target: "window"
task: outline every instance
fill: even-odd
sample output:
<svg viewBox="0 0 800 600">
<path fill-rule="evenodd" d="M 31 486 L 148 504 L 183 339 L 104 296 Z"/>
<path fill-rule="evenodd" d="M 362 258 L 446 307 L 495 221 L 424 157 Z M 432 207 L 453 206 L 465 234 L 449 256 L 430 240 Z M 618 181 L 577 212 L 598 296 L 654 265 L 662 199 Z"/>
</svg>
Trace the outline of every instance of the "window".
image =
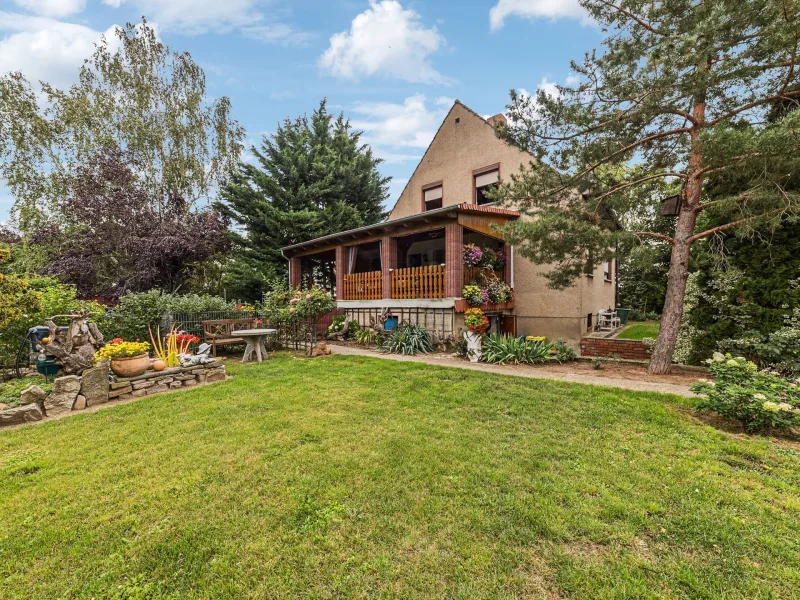
<svg viewBox="0 0 800 600">
<path fill-rule="evenodd" d="M 474 178 L 475 186 L 475 203 L 478 205 L 484 205 L 493 203 L 495 201 L 490 199 L 485 194 L 495 187 L 499 179 L 499 168 L 491 168 L 493 169 L 481 173 L 475 174 Z"/>
<path fill-rule="evenodd" d="M 443 189 L 441 184 L 437 184 L 423 189 L 423 209 L 426 211 L 442 208 L 443 196 Z"/>
<path fill-rule="evenodd" d="M 603 270 L 604 280 L 608 282 L 612 281 L 612 269 L 610 261 L 607 260 L 603 262 Z"/>
</svg>

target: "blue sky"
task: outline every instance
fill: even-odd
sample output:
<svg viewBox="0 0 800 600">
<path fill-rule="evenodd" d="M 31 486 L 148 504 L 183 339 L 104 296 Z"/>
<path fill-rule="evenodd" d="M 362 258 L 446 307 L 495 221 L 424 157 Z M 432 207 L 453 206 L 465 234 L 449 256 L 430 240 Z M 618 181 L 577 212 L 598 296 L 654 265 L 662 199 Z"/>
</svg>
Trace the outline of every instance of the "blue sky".
<svg viewBox="0 0 800 600">
<path fill-rule="evenodd" d="M 101 35 L 118 24 L 138 21 L 142 14 L 157 28 L 160 38 L 174 49 L 189 51 L 206 72 L 209 95 L 231 97 L 234 116 L 248 131 L 248 145 L 259 142 L 262 134 L 274 131 L 279 120 L 313 110 L 325 96 L 332 111 L 342 111 L 365 135 L 377 154 L 386 159 L 381 171 L 393 177 L 389 207 L 395 201 L 454 99 L 458 99 L 482 115 L 503 112 L 510 88 L 532 91 L 541 86 L 569 82 L 569 60 L 599 45 L 602 32 L 588 24 L 577 0 L 79 0 L 0 0 L 0 73 L 21 69 L 33 82 L 42 79 L 60 87 L 67 87 Z M 7 218 L 13 199 L 0 180 L 0 222 Z"/>
</svg>

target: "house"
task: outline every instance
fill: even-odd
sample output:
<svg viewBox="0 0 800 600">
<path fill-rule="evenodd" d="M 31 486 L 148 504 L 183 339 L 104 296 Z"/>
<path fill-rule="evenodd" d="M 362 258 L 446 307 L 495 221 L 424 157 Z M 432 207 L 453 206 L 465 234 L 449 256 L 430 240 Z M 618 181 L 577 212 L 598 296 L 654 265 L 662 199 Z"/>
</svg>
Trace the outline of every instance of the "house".
<svg viewBox="0 0 800 600">
<path fill-rule="evenodd" d="M 536 265 L 515 253 L 493 226 L 501 226 L 512 219 L 527 218 L 510 208 L 495 206 L 483 193 L 502 177 L 515 172 L 535 158 L 497 138 L 492 124 L 503 115 L 485 119 L 456 100 L 385 222 L 315 239 L 281 249 L 290 262 L 290 283 L 297 286 L 307 277 L 330 288 L 336 295 L 338 307 L 362 325 L 387 314 L 398 322 L 407 321 L 421 325 L 445 338 L 463 328 L 463 313 L 467 305 L 461 296 L 464 285 L 484 274 L 464 265 L 463 248 L 467 243 L 505 253 L 505 266 L 488 275 L 505 282 L 515 290 L 512 302 L 483 307 L 495 331 L 523 335 L 540 335 L 577 344 L 584 333 L 594 325 L 599 310 L 613 307 L 615 301 L 614 264 L 609 262 L 595 268 L 566 290 L 550 290 L 543 275 L 549 268 Z"/>
</svg>

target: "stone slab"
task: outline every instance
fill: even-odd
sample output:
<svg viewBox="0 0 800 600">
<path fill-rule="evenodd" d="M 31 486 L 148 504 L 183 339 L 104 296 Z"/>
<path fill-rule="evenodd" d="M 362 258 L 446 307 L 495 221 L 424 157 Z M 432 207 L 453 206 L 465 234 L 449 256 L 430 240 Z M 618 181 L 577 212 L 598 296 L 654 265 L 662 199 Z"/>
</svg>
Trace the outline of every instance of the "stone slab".
<svg viewBox="0 0 800 600">
<path fill-rule="evenodd" d="M 111 390 L 109 393 L 109 399 L 117 398 L 132 391 L 132 386 L 128 385 L 127 387 Z"/>
<path fill-rule="evenodd" d="M 43 416 L 42 410 L 37 403 L 32 403 L 1 411 L 0 412 L 0 427 L 32 422 L 38 421 L 42 420 Z"/>
</svg>

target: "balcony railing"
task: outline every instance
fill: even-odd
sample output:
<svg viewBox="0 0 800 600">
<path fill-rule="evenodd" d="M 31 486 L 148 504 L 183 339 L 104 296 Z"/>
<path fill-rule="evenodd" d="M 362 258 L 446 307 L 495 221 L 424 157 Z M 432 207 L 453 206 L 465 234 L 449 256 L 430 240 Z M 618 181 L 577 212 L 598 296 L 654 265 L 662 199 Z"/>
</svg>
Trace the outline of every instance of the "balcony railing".
<svg viewBox="0 0 800 600">
<path fill-rule="evenodd" d="M 428 298 L 445 298 L 445 267 L 441 265 L 392 269 L 391 276 L 391 292 L 392 298 L 401 299 Z"/>
<path fill-rule="evenodd" d="M 344 275 L 344 287 L 342 299 L 347 300 L 363 300 L 378 299 L 382 298 L 382 284 L 381 271 L 368 272 L 349 274 Z"/>
<path fill-rule="evenodd" d="M 505 281 L 505 275 L 504 270 L 497 270 L 485 269 L 478 267 L 469 267 L 465 265 L 463 268 L 463 285 L 467 285 L 474 281 L 475 281 L 480 285 L 484 284 L 487 280 L 498 279 L 501 281 Z"/>
</svg>

